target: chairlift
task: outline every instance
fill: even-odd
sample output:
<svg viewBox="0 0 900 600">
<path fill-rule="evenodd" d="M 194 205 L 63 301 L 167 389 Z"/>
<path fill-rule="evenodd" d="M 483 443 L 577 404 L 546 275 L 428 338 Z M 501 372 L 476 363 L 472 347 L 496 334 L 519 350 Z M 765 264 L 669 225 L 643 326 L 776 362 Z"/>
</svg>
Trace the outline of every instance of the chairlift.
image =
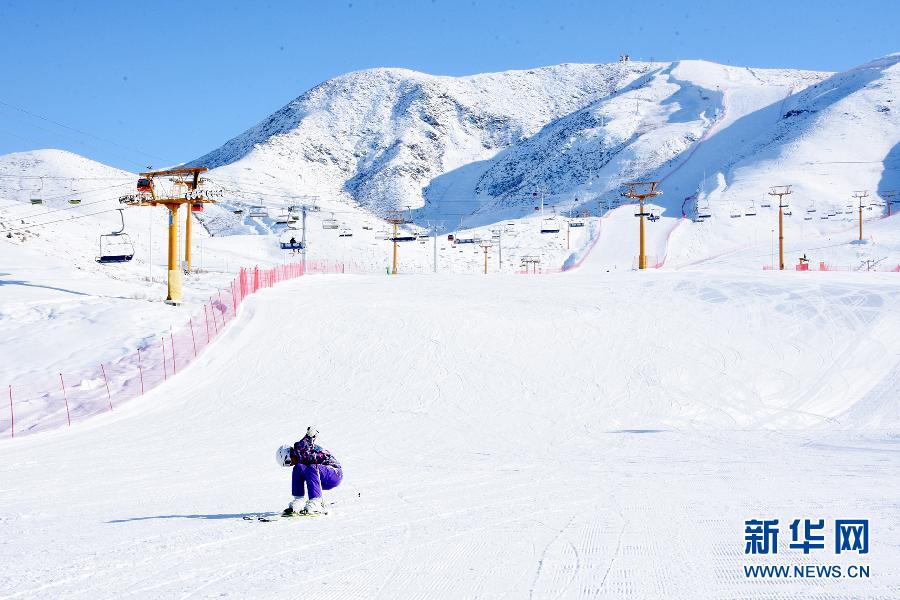
<svg viewBox="0 0 900 600">
<path fill-rule="evenodd" d="M 340 225 L 338 221 L 334 217 L 334 213 L 331 213 L 331 218 L 322 220 L 322 228 L 328 230 L 339 229 Z"/>
<path fill-rule="evenodd" d="M 152 192 L 152 182 L 150 178 L 139 178 L 136 186 L 138 192 Z"/>
<path fill-rule="evenodd" d="M 660 213 L 659 209 L 651 209 L 649 214 L 648 219 L 651 222 L 655 222 L 659 220 L 660 218 Z"/>
<path fill-rule="evenodd" d="M 238 208 L 231 211 L 236 215 L 242 215 L 244 212 L 244 210 L 240 208 Z"/>
<path fill-rule="evenodd" d="M 131 261 L 134 255 L 134 247 L 128 234 L 124 232 L 125 228 L 123 208 L 119 208 L 121 223 L 121 228 L 117 231 L 106 234 L 100 236 L 100 253 L 96 261 L 103 264 L 127 262 Z"/>
<path fill-rule="evenodd" d="M 580 227 L 584 227 L 585 223 L 582 219 L 574 219 L 569 222 L 569 227 L 576 228 Z"/>
<path fill-rule="evenodd" d="M 815 207 L 814 202 L 811 202 L 809 206 L 806 210 L 807 213 L 814 213 L 816 212 L 816 208 Z"/>
<path fill-rule="evenodd" d="M 341 237 L 352 237 L 353 233 L 351 229 L 345 225 L 342 225 L 340 229 L 339 228 L 339 232 L 338 236 Z"/>
<path fill-rule="evenodd" d="M 286 209 L 282 209 L 275 218 L 274 220 L 276 224 L 287 224 L 289 220 L 289 211 Z"/>
<path fill-rule="evenodd" d="M 744 215 L 743 214 L 740 210 L 741 209 L 736 209 L 732 204 L 730 211 L 730 218 L 740 218 Z"/>
<path fill-rule="evenodd" d="M 288 228 L 282 232 L 279 238 L 280 248 L 284 250 L 290 250 L 296 252 L 301 251 L 305 249 L 302 241 L 297 239 L 297 233 L 299 230 L 292 228 Z"/>
<path fill-rule="evenodd" d="M 371 224 L 367 222 L 366 222 L 362 225 L 362 229 L 365 230 L 370 230 L 370 232 L 373 228 Z"/>
<path fill-rule="evenodd" d="M 755 205 L 755 201 L 752 199 L 749 207 L 745 210 L 744 215 L 747 216 L 756 216 L 757 214 L 756 206 Z"/>
<path fill-rule="evenodd" d="M 540 233 L 557 233 L 560 231 L 559 220 L 555 217 L 550 217 L 548 218 L 542 219 Z"/>
<path fill-rule="evenodd" d="M 250 206 L 248 213 L 249 217 L 260 218 L 265 218 L 269 216 L 268 209 L 264 206 L 260 205 Z"/>
<path fill-rule="evenodd" d="M 771 197 L 768 193 L 764 193 L 764 198 L 760 205 L 763 208 L 769 208 L 772 206 L 771 203 Z"/>
<path fill-rule="evenodd" d="M 81 200 L 79 199 L 69 199 L 68 202 L 71 205 L 79 205 L 81 202 Z"/>
</svg>

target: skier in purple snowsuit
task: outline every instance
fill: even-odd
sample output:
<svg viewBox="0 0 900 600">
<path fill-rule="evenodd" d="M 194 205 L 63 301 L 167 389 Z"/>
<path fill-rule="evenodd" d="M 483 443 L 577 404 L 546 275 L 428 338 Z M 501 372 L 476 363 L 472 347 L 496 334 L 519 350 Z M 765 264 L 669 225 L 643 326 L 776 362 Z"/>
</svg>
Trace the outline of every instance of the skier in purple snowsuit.
<svg viewBox="0 0 900 600">
<path fill-rule="evenodd" d="M 314 427 L 309 427 L 304 437 L 290 446 L 283 446 L 278 450 L 277 459 L 282 466 L 293 466 L 292 475 L 292 493 L 294 498 L 284 512 L 282 516 L 290 516 L 294 514 L 327 514 L 322 498 L 322 491 L 333 489 L 341 483 L 343 475 L 341 465 L 331 453 L 315 443 L 318 432 Z M 301 510 L 300 505 L 304 499 L 304 487 L 308 488 L 308 499 Z"/>
</svg>

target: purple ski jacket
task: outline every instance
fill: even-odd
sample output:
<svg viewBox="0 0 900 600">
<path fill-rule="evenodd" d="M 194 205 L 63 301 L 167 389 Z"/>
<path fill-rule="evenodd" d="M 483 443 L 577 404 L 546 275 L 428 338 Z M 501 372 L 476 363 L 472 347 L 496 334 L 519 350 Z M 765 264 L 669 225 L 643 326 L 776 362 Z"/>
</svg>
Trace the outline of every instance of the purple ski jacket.
<svg viewBox="0 0 900 600">
<path fill-rule="evenodd" d="M 341 469 L 341 465 L 331 453 L 314 442 L 315 441 L 305 436 L 294 444 L 291 453 L 294 464 L 317 464 L 329 466 L 334 468 Z"/>
</svg>

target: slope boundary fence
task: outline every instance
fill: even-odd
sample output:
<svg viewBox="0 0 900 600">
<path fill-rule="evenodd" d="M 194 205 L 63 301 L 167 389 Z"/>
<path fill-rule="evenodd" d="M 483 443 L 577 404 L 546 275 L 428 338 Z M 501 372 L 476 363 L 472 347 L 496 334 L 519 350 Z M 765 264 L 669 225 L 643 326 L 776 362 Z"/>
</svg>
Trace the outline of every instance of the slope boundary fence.
<svg viewBox="0 0 900 600">
<path fill-rule="evenodd" d="M 26 434 L 66 427 L 100 413 L 112 411 L 118 406 L 143 395 L 174 376 L 192 362 L 227 329 L 245 299 L 260 290 L 272 287 L 281 282 L 312 274 L 339 274 L 363 271 L 354 266 L 323 260 L 312 260 L 266 268 L 242 268 L 230 285 L 217 291 L 179 327 L 147 337 L 135 351 L 87 370 L 46 374 L 46 379 L 7 386 L 7 411 L 0 410 L 0 437 L 16 438 Z"/>
</svg>

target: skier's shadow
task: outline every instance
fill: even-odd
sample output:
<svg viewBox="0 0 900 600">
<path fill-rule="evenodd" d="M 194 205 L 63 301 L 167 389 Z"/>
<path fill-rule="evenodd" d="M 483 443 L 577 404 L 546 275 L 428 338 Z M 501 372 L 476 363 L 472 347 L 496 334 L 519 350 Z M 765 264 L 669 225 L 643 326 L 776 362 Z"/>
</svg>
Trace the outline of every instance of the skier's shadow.
<svg viewBox="0 0 900 600">
<path fill-rule="evenodd" d="M 263 513 L 257 512 L 249 513 L 217 514 L 184 514 L 148 516 L 112 520 L 106 522 L 109 524 L 114 524 L 157 519 L 189 519 L 212 520 L 232 519 L 237 520 L 242 520 L 246 517 L 269 516 L 273 516 L 277 513 L 267 512 Z"/>
</svg>

